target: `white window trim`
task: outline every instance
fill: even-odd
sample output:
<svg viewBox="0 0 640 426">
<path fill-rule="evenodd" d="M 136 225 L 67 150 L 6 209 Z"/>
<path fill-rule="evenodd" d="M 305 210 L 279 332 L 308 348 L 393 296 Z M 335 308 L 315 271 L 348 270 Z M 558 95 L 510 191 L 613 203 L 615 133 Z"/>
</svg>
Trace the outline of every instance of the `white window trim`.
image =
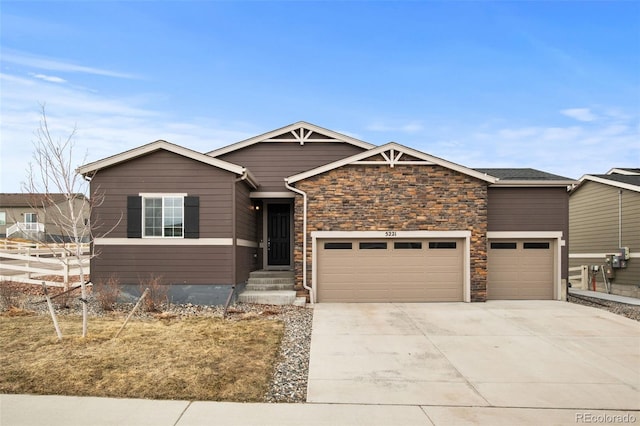
<svg viewBox="0 0 640 426">
<path fill-rule="evenodd" d="M 184 239 L 185 229 L 185 222 L 184 198 L 189 195 L 185 193 L 139 193 L 139 195 L 142 199 L 142 239 Z M 182 198 L 182 236 L 164 236 L 164 198 Z M 149 236 L 145 235 L 145 198 L 162 198 L 162 236 Z"/>
<path fill-rule="evenodd" d="M 412 238 L 426 239 L 430 238 L 463 239 L 464 243 L 463 276 L 463 301 L 468 303 L 471 302 L 470 284 L 471 267 L 471 258 L 470 249 L 471 231 L 465 230 L 460 231 L 314 231 L 311 233 L 312 241 L 312 286 L 313 296 L 312 300 L 317 300 L 317 285 L 318 239 L 325 239 L 343 238 L 354 239 L 362 239 L 373 238 L 383 240 L 390 240 Z"/>
<path fill-rule="evenodd" d="M 4 211 L 0 211 L 0 226 L 2 226 L 6 225 L 6 212 Z"/>
</svg>

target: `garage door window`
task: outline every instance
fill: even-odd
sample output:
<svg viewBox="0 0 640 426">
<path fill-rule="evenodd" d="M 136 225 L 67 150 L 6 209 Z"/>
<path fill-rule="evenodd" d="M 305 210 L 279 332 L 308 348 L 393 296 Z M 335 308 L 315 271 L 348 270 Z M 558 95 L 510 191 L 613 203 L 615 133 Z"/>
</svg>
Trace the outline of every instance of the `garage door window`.
<svg viewBox="0 0 640 426">
<path fill-rule="evenodd" d="M 456 249 L 457 247 L 457 243 L 455 242 L 449 242 L 446 241 L 442 242 L 429 242 L 429 249 Z"/>
<path fill-rule="evenodd" d="M 351 250 L 352 248 L 352 243 L 348 242 L 328 242 L 324 244 L 324 249 L 329 250 Z"/>
<path fill-rule="evenodd" d="M 546 242 L 527 242 L 523 243 L 523 248 L 526 249 L 549 249 L 550 247 L 550 243 Z"/>
<path fill-rule="evenodd" d="M 374 250 L 379 249 L 386 250 L 387 248 L 387 243 L 385 242 L 360 242 L 359 245 L 359 249 L 364 250 L 368 250 L 372 249 Z"/>
<path fill-rule="evenodd" d="M 422 249 L 422 243 L 420 242 L 395 242 L 394 245 L 394 249 Z"/>
<path fill-rule="evenodd" d="M 516 249 L 517 247 L 517 243 L 515 242 L 492 242 L 491 245 L 491 249 Z"/>
</svg>

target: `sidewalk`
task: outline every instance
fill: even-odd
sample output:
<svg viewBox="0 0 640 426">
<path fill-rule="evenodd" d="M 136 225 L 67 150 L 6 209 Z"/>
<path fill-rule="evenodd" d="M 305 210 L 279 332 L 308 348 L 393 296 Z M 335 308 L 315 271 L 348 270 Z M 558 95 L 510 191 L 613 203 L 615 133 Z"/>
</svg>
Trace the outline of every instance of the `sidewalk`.
<svg viewBox="0 0 640 426">
<path fill-rule="evenodd" d="M 573 295 L 589 297 L 598 299 L 611 301 L 633 305 L 640 306 L 640 299 L 631 297 L 622 296 L 595 291 L 588 290 L 584 290 L 569 288 L 569 294 Z"/>
<path fill-rule="evenodd" d="M 589 423 L 632 424 L 640 422 L 640 411 L 587 410 L 581 409 L 541 409 L 519 408 L 428 406 L 410 405 L 302 404 L 280 404 L 170 401 L 80 397 L 18 395 L 0 395 L 0 426 L 123 426 L 191 426 L 210 425 L 243 426 L 269 425 L 278 426 L 320 425 L 335 426 L 346 425 L 379 426 L 400 425 L 404 426 L 477 425 L 572 425 Z"/>
</svg>

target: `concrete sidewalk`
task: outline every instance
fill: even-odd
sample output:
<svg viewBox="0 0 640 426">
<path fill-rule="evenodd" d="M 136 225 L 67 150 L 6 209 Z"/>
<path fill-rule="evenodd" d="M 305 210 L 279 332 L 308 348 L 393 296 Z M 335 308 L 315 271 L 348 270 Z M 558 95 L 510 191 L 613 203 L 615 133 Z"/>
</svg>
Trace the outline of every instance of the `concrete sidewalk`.
<svg viewBox="0 0 640 426">
<path fill-rule="evenodd" d="M 421 406 L 417 405 L 299 404 L 264 404 L 212 402 L 166 401 L 80 397 L 16 395 L 0 395 L 0 425 L 7 426 L 190 426 L 212 425 L 241 426 L 271 425 L 276 426 L 343 426 L 359 425 L 366 426 L 501 425 L 574 425 L 584 423 L 631 424 L 640 422 L 640 412 L 635 411 L 472 407 Z"/>
</svg>

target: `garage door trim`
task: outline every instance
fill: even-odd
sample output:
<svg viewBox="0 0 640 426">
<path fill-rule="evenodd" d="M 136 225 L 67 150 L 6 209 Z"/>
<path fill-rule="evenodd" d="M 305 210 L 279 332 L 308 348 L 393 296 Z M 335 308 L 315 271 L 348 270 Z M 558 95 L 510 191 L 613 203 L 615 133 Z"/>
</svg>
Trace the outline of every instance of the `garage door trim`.
<svg viewBox="0 0 640 426">
<path fill-rule="evenodd" d="M 562 231 L 523 231 L 519 232 L 515 231 L 491 231 L 487 233 L 488 244 L 491 240 L 504 239 L 540 239 L 553 240 L 554 259 L 553 274 L 554 278 L 553 287 L 553 298 L 556 300 L 563 300 L 563 294 L 561 274 L 561 266 L 562 262 L 561 247 L 565 246 L 566 241 L 562 239 Z"/>
<path fill-rule="evenodd" d="M 471 302 L 470 289 L 470 265 L 471 261 L 470 248 L 471 231 L 464 230 L 458 231 L 398 231 L 388 230 L 386 231 L 315 231 L 311 233 L 312 241 L 312 282 L 313 300 L 317 300 L 318 266 L 318 240 L 343 238 L 352 239 L 382 239 L 389 240 L 413 238 L 427 239 L 430 238 L 449 238 L 461 239 L 464 241 L 463 254 L 463 298 L 464 302 Z"/>
</svg>

